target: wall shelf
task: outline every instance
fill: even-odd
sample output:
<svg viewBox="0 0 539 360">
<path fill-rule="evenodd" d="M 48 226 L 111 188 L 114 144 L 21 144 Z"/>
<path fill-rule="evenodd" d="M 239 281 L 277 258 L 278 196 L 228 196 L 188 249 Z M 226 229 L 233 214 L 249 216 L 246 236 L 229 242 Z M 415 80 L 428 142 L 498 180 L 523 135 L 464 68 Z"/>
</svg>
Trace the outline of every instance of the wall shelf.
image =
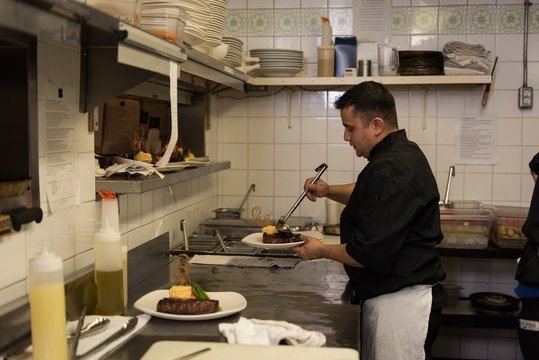
<svg viewBox="0 0 539 360">
<path fill-rule="evenodd" d="M 162 179 L 157 175 L 153 175 L 145 177 L 138 177 L 128 178 L 124 177 L 96 178 L 96 191 L 104 189 L 117 193 L 126 194 L 138 194 L 154 190 L 185 181 L 205 176 L 217 172 L 229 169 L 231 165 L 230 161 L 211 161 L 202 166 L 191 168 L 187 168 L 174 172 L 164 173 L 165 177 Z"/>
<path fill-rule="evenodd" d="M 517 259 L 521 254 L 522 250 L 517 248 L 500 248 L 495 245 L 489 243 L 488 247 L 483 249 L 469 249 L 451 248 L 437 247 L 437 250 L 440 256 L 451 257 L 479 258 L 485 258 L 508 259 Z"/>
<path fill-rule="evenodd" d="M 490 84 L 492 80 L 491 75 L 437 75 L 435 76 L 399 76 L 365 77 L 264 77 L 250 77 L 247 82 L 249 85 L 258 86 L 296 86 L 317 89 L 317 88 L 340 87 L 347 87 L 352 86 L 364 81 L 375 81 L 387 85 L 483 85 Z"/>
</svg>

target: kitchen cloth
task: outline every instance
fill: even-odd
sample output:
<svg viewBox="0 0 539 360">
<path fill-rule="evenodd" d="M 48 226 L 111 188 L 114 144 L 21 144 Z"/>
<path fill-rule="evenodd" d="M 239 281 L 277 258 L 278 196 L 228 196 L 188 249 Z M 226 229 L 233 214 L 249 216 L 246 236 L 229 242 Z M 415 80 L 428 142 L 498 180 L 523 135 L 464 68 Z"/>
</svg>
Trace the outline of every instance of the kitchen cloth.
<svg viewBox="0 0 539 360">
<path fill-rule="evenodd" d="M 130 317 L 126 316 L 109 316 L 110 322 L 108 326 L 102 331 L 86 337 L 80 338 L 77 349 L 77 355 L 79 356 L 103 341 L 120 329 L 125 322 Z M 140 332 L 152 316 L 144 314 L 138 316 L 138 321 L 135 328 L 120 338 L 114 341 L 92 354 L 84 358 L 85 360 L 100 359 L 105 355 L 112 352 L 118 348 L 133 336 Z M 90 323 L 100 316 L 92 315 L 90 316 L 86 316 L 84 322 L 86 323 Z M 74 328 L 76 321 L 68 322 L 68 333 L 70 325 Z"/>
<path fill-rule="evenodd" d="M 197 255 L 191 257 L 190 264 L 215 265 L 227 266 L 246 267 L 260 267 L 269 268 L 273 267 L 284 268 L 294 268 L 301 260 L 298 258 L 283 258 L 261 257 L 242 256 L 222 255 Z"/>
<path fill-rule="evenodd" d="M 326 343 L 326 339 L 325 335 L 318 331 L 309 331 L 304 329 L 297 325 L 285 321 L 250 319 L 240 317 L 239 321 L 235 323 L 220 323 L 218 327 L 220 332 L 227 338 L 227 342 L 232 344 L 269 345 L 279 345 L 282 341 L 290 345 L 312 347 L 321 347 Z"/>
</svg>

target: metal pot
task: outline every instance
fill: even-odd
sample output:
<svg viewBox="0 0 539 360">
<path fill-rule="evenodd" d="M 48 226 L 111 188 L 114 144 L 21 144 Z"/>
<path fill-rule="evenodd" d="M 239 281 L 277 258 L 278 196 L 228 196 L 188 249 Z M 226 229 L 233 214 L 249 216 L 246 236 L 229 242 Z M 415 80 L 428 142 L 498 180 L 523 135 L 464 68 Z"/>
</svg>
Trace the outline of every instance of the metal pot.
<svg viewBox="0 0 539 360">
<path fill-rule="evenodd" d="M 240 208 L 218 208 L 213 210 L 214 214 L 215 212 L 214 218 L 217 219 L 236 219 L 241 217 L 241 212 L 244 210 Z"/>
</svg>

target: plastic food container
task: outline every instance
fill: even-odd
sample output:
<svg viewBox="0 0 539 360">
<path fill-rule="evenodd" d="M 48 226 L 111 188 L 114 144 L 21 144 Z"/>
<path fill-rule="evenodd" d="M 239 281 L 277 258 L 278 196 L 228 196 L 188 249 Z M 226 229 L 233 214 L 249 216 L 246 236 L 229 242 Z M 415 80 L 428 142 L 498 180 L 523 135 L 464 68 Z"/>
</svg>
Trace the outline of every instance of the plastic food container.
<svg viewBox="0 0 539 360">
<path fill-rule="evenodd" d="M 528 238 L 522 233 L 522 226 L 524 223 L 528 214 L 529 209 L 526 207 L 502 206 L 493 206 L 492 210 L 496 216 L 495 236 L 492 239 L 495 244 L 503 248 L 523 248 Z"/>
<path fill-rule="evenodd" d="M 132 24 L 137 24 L 137 18 L 136 14 L 137 4 L 137 0 L 113 0 L 115 1 L 107 0 L 86 0 L 86 4 L 97 9 L 102 11 L 110 15 Z"/>
<path fill-rule="evenodd" d="M 142 7 L 140 19 L 140 27 L 145 30 L 161 38 L 179 45 L 183 44 L 186 21 L 186 14 L 184 9 L 176 7 L 148 8 Z"/>
<path fill-rule="evenodd" d="M 448 306 L 453 307 L 451 306 L 456 306 L 460 297 L 461 290 L 463 289 L 462 287 L 454 283 L 448 282 L 444 282 L 446 283 L 442 283 L 448 295 Z"/>
<path fill-rule="evenodd" d="M 444 239 L 438 246 L 448 248 L 457 248 L 480 249 L 488 247 L 489 238 L 495 221 L 494 213 L 487 209 L 448 209 L 442 208 L 441 210 L 441 226 Z"/>
</svg>

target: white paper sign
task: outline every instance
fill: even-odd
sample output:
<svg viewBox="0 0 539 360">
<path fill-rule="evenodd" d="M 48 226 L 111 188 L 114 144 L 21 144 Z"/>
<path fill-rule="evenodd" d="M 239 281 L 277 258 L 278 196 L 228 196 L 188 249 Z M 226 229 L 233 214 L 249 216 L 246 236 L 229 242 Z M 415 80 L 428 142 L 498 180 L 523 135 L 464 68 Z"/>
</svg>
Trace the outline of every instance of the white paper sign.
<svg viewBox="0 0 539 360">
<path fill-rule="evenodd" d="M 71 208 L 75 205 L 80 204 L 80 182 L 78 178 L 78 172 L 75 142 L 74 115 L 74 103 L 72 100 L 74 92 L 74 88 L 67 86 L 62 86 L 63 96 L 51 95 L 60 90 L 52 86 L 47 97 L 44 100 L 44 109 L 46 125 L 46 183 L 45 187 L 49 213 L 54 213 L 62 210 Z"/>
<path fill-rule="evenodd" d="M 456 120 L 456 131 L 457 135 L 455 163 L 460 164 L 472 164 L 491 165 L 496 164 L 497 160 L 496 145 L 496 118 L 495 114 L 484 113 L 480 114 L 463 114 Z"/>
<path fill-rule="evenodd" d="M 360 42 L 372 42 L 383 43 L 386 38 L 391 39 L 392 15 L 392 4 L 391 0 L 354 0 L 354 33 Z"/>
</svg>

